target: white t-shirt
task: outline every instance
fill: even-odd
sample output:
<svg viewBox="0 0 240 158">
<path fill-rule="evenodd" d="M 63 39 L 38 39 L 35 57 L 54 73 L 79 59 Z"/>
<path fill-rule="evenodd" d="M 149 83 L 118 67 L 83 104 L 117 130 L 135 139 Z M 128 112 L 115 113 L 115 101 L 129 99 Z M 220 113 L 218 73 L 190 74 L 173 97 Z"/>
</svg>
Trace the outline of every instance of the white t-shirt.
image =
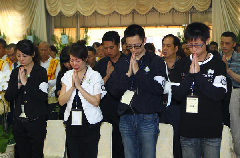
<svg viewBox="0 0 240 158">
<path fill-rule="evenodd" d="M 82 84 L 82 88 L 90 94 L 93 95 L 101 94 L 101 99 L 106 93 L 106 91 L 104 86 L 104 82 L 100 74 L 92 69 L 89 65 L 88 67 L 85 78 Z M 81 100 L 82 104 L 83 110 L 89 123 L 91 124 L 95 124 L 101 121 L 103 118 L 101 110 L 99 106 L 97 107 L 89 103 L 82 95 L 79 90 L 78 94 Z M 73 71 L 75 70 L 68 70 L 64 75 L 61 80 L 62 82 L 66 87 L 66 91 L 68 91 L 72 86 L 72 79 Z M 74 90 L 69 100 L 68 100 L 66 109 L 64 115 L 64 121 L 67 121 L 69 116 L 72 108 L 72 104 L 76 91 Z"/>
</svg>

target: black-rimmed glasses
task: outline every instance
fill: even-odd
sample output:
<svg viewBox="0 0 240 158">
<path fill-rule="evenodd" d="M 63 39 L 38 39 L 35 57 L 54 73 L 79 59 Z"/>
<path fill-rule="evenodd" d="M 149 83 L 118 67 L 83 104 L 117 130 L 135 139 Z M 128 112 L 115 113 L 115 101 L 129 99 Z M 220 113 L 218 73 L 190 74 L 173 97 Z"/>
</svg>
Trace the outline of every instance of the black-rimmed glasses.
<svg viewBox="0 0 240 158">
<path fill-rule="evenodd" d="M 201 47 L 202 48 L 205 43 L 201 43 L 203 44 L 186 44 L 187 48 L 194 48 L 192 47 L 196 48 L 200 48 Z"/>
<path fill-rule="evenodd" d="M 142 47 L 143 43 L 140 44 L 128 45 L 127 44 L 126 49 L 128 49 L 129 50 L 134 48 L 135 49 L 140 49 Z"/>
</svg>

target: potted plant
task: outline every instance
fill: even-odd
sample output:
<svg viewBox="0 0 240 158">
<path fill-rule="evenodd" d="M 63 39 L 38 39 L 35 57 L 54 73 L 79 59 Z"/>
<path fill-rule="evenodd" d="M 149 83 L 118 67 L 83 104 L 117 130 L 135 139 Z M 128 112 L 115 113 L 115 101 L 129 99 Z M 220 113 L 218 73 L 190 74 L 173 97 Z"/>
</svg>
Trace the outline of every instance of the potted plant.
<svg viewBox="0 0 240 158">
<path fill-rule="evenodd" d="M 9 145 L 9 149 L 10 148 L 15 146 L 14 145 L 10 145 L 15 143 L 12 132 L 11 128 L 7 126 L 7 114 L 9 111 L 9 104 L 5 99 L 4 97 L 5 91 L 6 90 L 8 86 L 8 82 L 10 78 L 11 71 L 9 70 L 4 72 L 0 72 L 0 110 L 1 120 L 2 120 L 0 125 L 0 157 L 2 155 L 1 153 L 3 153 L 5 152 L 8 145 Z M 13 149 L 11 149 L 9 150 L 13 152 Z"/>
<path fill-rule="evenodd" d="M 6 149 L 8 153 L 9 152 L 13 152 L 14 150 L 13 148 L 15 143 L 14 138 L 12 133 L 12 129 L 10 128 L 6 129 L 8 130 L 6 132 L 3 126 L 4 125 L 0 125 L 0 157 L 1 155 L 2 154 L 6 152 Z M 7 148 L 8 148 L 10 149 L 7 150 Z"/>
</svg>

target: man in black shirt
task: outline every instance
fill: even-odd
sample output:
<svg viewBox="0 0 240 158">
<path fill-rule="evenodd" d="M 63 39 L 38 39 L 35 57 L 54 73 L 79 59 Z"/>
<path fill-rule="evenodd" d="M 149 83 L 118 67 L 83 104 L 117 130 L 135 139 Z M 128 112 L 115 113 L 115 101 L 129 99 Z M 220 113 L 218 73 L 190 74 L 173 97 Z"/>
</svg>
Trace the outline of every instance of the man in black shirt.
<svg viewBox="0 0 240 158">
<path fill-rule="evenodd" d="M 117 114 L 117 105 L 119 104 L 120 98 L 114 97 L 112 95 L 109 91 L 110 88 L 111 90 L 111 86 L 108 86 L 108 82 L 109 78 L 111 78 L 113 72 L 116 64 L 121 60 L 125 58 L 125 55 L 120 53 L 119 49 L 120 47 L 120 37 L 117 32 L 113 31 L 110 31 L 105 33 L 102 39 L 102 43 L 105 50 L 106 56 L 98 62 L 94 68 L 94 69 L 100 73 L 105 83 L 105 86 L 108 93 L 106 95 L 101 101 L 100 106 L 103 114 L 104 120 L 102 120 L 111 123 L 113 127 L 112 138 L 112 150 L 113 158 L 123 158 L 124 156 L 123 147 L 121 137 L 119 130 L 119 117 Z"/>
<path fill-rule="evenodd" d="M 193 23 L 188 25 L 185 31 L 184 36 L 187 42 L 188 47 L 193 55 L 182 60 L 174 67 L 176 67 L 172 73 L 175 78 L 171 81 L 180 83 L 180 85 L 172 87 L 174 99 L 180 102 L 181 110 L 180 138 L 183 158 L 198 158 L 202 156 L 205 158 L 220 158 L 220 148 L 222 131 L 223 127 L 222 120 L 222 100 L 227 92 L 226 77 L 226 71 L 225 64 L 218 58 L 207 52 L 206 46 L 209 41 L 209 27 L 201 23 Z"/>
<path fill-rule="evenodd" d="M 127 49 L 131 51 L 131 56 L 128 56 L 127 60 L 122 60 L 117 64 L 113 73 L 112 78 L 108 80 L 108 84 L 111 85 L 110 93 L 114 96 L 121 96 L 121 101 L 118 107 L 118 113 L 121 114 L 119 127 L 123 141 L 125 158 L 136 158 L 140 157 L 145 158 L 156 158 L 156 147 L 159 130 L 159 122 L 158 113 L 163 109 L 162 102 L 162 96 L 165 82 L 167 77 L 166 74 L 166 66 L 164 62 L 160 57 L 146 51 L 144 45 L 146 41 L 144 29 L 138 25 L 134 24 L 127 27 L 127 28 L 124 32 L 124 36 L 126 39 Z"/>
<path fill-rule="evenodd" d="M 180 143 L 179 129 L 180 119 L 180 106 L 176 105 L 176 101 L 175 100 L 171 100 L 171 104 L 168 103 L 169 106 L 166 105 L 166 109 L 161 115 L 160 123 L 161 122 L 166 123 L 172 125 L 174 130 L 173 147 L 174 158 L 180 158 L 182 157 Z M 173 77 L 171 72 L 175 69 L 175 66 L 180 59 L 180 57 L 176 55 L 181 53 L 179 53 L 181 50 L 181 44 L 179 38 L 171 34 L 167 34 L 162 40 L 162 52 L 164 56 L 164 59 L 167 65 L 168 71 L 168 77 L 171 82 Z M 167 95 L 164 95 L 164 100 L 165 98 L 164 104 L 166 104 L 168 99 Z"/>
</svg>

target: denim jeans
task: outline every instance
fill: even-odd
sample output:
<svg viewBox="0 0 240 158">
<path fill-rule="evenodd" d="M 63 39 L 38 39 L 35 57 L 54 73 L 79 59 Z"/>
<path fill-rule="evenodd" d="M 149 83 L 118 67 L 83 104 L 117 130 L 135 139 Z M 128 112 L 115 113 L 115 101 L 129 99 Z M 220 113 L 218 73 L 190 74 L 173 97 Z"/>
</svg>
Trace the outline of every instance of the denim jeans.
<svg viewBox="0 0 240 158">
<path fill-rule="evenodd" d="M 182 153 L 183 158 L 202 158 L 200 157 L 207 158 L 220 158 L 220 154 L 221 138 L 191 138 L 181 137 L 180 140 L 181 141 Z"/>
<path fill-rule="evenodd" d="M 124 149 L 125 158 L 156 158 L 156 146 L 159 130 L 159 119 L 158 114 L 125 114 L 127 115 L 122 115 L 120 118 L 120 123 L 119 125 L 120 131 L 122 138 Z"/>
</svg>

